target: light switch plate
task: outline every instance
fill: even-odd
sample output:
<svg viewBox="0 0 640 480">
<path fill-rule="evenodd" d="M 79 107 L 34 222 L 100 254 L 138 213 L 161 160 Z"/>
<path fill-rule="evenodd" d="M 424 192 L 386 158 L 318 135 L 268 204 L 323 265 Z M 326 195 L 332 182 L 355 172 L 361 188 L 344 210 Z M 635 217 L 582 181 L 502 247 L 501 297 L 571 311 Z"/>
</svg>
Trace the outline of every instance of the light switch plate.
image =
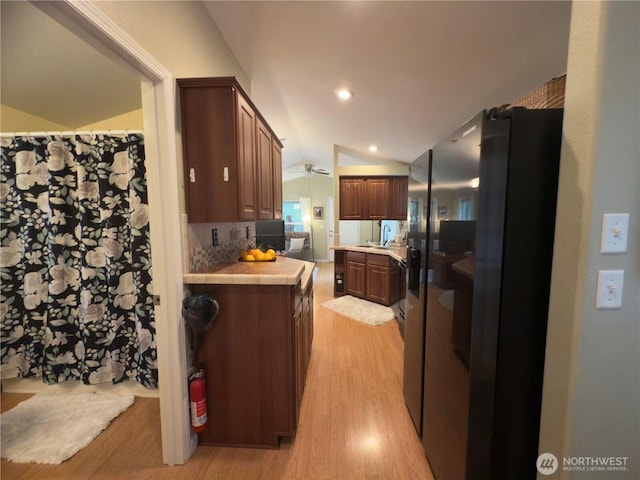
<svg viewBox="0 0 640 480">
<path fill-rule="evenodd" d="M 601 238 L 601 253 L 625 253 L 627 250 L 627 240 L 629 229 L 629 213 L 620 213 L 618 214 L 603 214 Z"/>
<path fill-rule="evenodd" d="M 598 272 L 597 290 L 596 297 L 596 309 L 610 309 L 621 308 L 622 304 L 622 299 L 624 276 L 624 270 L 603 270 Z"/>
</svg>

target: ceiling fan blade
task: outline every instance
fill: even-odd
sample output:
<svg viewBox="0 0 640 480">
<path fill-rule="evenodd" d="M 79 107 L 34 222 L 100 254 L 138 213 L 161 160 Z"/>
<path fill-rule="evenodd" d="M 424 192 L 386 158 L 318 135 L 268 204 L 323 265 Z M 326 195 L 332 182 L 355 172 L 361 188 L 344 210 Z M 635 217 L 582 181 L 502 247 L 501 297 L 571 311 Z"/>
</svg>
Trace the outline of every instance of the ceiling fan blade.
<svg viewBox="0 0 640 480">
<path fill-rule="evenodd" d="M 321 175 L 330 175 L 329 172 L 322 170 L 315 170 L 314 173 Z"/>
</svg>

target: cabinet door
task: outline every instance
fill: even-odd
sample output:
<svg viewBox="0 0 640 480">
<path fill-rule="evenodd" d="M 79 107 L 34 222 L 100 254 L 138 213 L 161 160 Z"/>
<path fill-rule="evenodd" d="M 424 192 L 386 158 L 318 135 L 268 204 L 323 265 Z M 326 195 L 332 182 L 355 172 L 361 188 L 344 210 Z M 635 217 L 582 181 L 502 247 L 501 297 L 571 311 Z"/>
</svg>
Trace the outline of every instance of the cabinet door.
<svg viewBox="0 0 640 480">
<path fill-rule="evenodd" d="M 365 183 L 363 179 L 340 178 L 340 220 L 358 220 L 366 218 L 365 205 L 364 201 L 366 192 L 365 189 Z"/>
<path fill-rule="evenodd" d="M 346 282 L 346 288 L 347 294 L 362 298 L 366 298 L 366 267 L 364 263 L 360 263 L 349 261 L 347 261 Z"/>
<path fill-rule="evenodd" d="M 208 408 L 208 422 L 206 430 L 199 434 L 200 445 L 249 445 L 278 447 L 278 436 L 291 436 L 295 431 L 296 414 L 294 401 L 295 397 L 295 347 L 294 342 L 295 312 L 291 286 L 248 285 L 241 289 L 234 285 L 190 285 L 193 294 L 208 293 L 221 304 L 220 313 L 203 338 L 197 361 L 204 366 L 206 378 L 206 393 Z"/>
<path fill-rule="evenodd" d="M 311 354 L 312 332 L 312 317 L 313 313 L 312 296 L 312 290 L 308 289 L 303 298 L 304 305 L 303 306 L 303 372 L 304 370 L 303 382 L 306 383 L 307 372 Z"/>
<path fill-rule="evenodd" d="M 390 286 L 389 281 L 390 268 L 377 265 L 372 265 L 368 264 L 366 274 L 366 298 L 369 300 L 387 305 L 389 305 L 389 290 Z"/>
<path fill-rule="evenodd" d="M 257 176 L 256 159 L 255 125 L 256 117 L 255 112 L 246 100 L 239 94 L 237 94 L 238 130 L 237 134 L 238 148 L 238 173 L 237 177 L 238 191 L 238 200 L 239 220 L 256 220 L 258 208 L 257 203 L 257 187 L 256 180 Z M 218 201 L 225 202 L 224 198 Z"/>
<path fill-rule="evenodd" d="M 276 139 L 272 138 L 272 155 L 273 187 L 273 219 L 281 219 L 283 214 L 282 212 L 283 206 L 282 181 L 282 155 L 281 148 Z"/>
<path fill-rule="evenodd" d="M 390 219 L 407 221 L 408 196 L 408 177 L 397 177 L 392 179 L 392 209 Z"/>
<path fill-rule="evenodd" d="M 367 204 L 368 218 L 373 220 L 376 219 L 390 219 L 391 179 L 387 178 L 367 178 L 366 183 Z"/>
<path fill-rule="evenodd" d="M 296 424 L 299 417 L 300 407 L 302 397 L 304 380 L 303 363 L 303 339 L 302 316 L 302 312 L 297 310 L 294 320 L 295 321 L 294 328 L 295 356 L 295 414 Z"/>
<path fill-rule="evenodd" d="M 263 123 L 260 118 L 256 118 L 257 152 L 257 181 L 258 203 L 258 219 L 265 220 L 274 218 L 273 176 L 272 161 L 272 137 L 270 131 Z"/>
</svg>

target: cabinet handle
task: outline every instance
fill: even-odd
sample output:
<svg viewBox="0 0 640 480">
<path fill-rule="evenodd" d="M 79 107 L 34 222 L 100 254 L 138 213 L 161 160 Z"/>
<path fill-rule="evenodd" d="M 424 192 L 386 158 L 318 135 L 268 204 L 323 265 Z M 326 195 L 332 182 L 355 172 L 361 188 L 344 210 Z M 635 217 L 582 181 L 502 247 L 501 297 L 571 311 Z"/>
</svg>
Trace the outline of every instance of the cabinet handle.
<svg viewBox="0 0 640 480">
<path fill-rule="evenodd" d="M 190 182 L 193 183 L 195 183 L 196 179 L 195 170 L 194 168 L 190 168 L 189 173 Z"/>
</svg>

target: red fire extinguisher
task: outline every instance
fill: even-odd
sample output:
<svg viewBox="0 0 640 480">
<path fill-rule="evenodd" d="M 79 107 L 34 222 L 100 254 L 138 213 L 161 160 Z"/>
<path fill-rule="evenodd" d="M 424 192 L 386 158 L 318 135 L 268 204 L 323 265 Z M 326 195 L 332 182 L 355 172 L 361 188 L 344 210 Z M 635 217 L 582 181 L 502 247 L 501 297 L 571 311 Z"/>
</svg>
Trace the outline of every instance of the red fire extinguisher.
<svg viewBox="0 0 640 480">
<path fill-rule="evenodd" d="M 205 387 L 204 373 L 202 369 L 199 369 L 189 377 L 189 391 L 190 401 L 191 419 L 192 427 L 194 432 L 201 432 L 206 429 L 207 419 L 207 409 Z"/>
</svg>

